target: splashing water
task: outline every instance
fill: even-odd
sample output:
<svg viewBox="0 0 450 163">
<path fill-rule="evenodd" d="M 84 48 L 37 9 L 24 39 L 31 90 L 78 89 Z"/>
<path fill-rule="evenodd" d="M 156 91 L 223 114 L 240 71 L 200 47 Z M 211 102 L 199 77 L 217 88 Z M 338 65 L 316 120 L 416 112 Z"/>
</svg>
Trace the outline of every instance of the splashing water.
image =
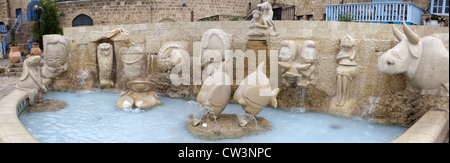
<svg viewBox="0 0 450 163">
<path fill-rule="evenodd" d="M 86 79 L 88 79 L 90 74 L 89 71 L 90 70 L 80 70 L 77 76 L 76 77 L 81 80 L 79 80 L 79 85 L 82 86 L 86 86 L 87 82 L 86 83 Z"/>
<path fill-rule="evenodd" d="M 381 97 L 375 97 L 373 96 L 369 97 L 369 107 L 363 111 L 362 117 L 366 117 L 370 120 L 372 119 L 373 113 L 376 107 L 379 103 L 381 101 Z"/>
<path fill-rule="evenodd" d="M 214 114 L 212 108 L 203 105 L 195 101 L 187 101 L 185 105 L 188 111 L 192 113 L 193 117 L 193 119 L 202 120 L 200 119 L 206 118 L 207 121 L 209 121 L 209 116 L 212 115 L 214 119 L 218 119 L 217 118 Z"/>
<path fill-rule="evenodd" d="M 254 14 L 249 14 L 249 15 L 245 17 L 243 21 L 241 21 L 241 22 L 235 29 L 232 34 L 234 37 L 234 35 L 236 31 L 241 25 L 241 24 L 247 20 L 251 15 L 252 15 Z"/>
<path fill-rule="evenodd" d="M 243 113 L 237 113 L 236 116 L 236 122 L 241 126 L 245 126 L 250 123 L 255 123 L 255 128 L 258 129 L 258 126 L 256 117 L 254 115 Z"/>
<path fill-rule="evenodd" d="M 298 91 L 296 91 L 296 98 L 297 96 L 300 100 L 300 108 L 305 108 L 305 103 L 306 93 L 306 89 L 308 88 L 304 87 L 300 87 L 300 90 Z"/>
<path fill-rule="evenodd" d="M 132 105 L 131 103 L 126 100 L 124 100 L 122 104 L 123 107 L 129 109 L 131 109 Z"/>
<path fill-rule="evenodd" d="M 207 121 L 205 122 L 209 122 L 211 121 L 210 116 L 212 116 L 212 118 L 214 121 L 214 130 L 219 130 L 220 128 L 220 126 L 217 120 L 218 117 L 214 114 L 213 109 L 207 106 L 205 106 L 195 101 L 187 101 L 185 105 L 187 109 L 190 113 L 188 114 L 192 115 L 192 125 L 199 125 L 199 123 L 203 120 Z M 205 124 L 207 123 L 202 123 Z"/>
</svg>

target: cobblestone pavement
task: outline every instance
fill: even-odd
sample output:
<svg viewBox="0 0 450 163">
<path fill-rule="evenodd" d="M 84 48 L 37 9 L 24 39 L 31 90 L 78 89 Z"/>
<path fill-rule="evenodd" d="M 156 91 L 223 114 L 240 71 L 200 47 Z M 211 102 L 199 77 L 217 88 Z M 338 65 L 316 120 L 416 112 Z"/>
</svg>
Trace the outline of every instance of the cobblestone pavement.
<svg viewBox="0 0 450 163">
<path fill-rule="evenodd" d="M 5 96 L 12 92 L 15 88 L 15 85 L 17 81 L 18 81 L 20 77 L 13 76 L 7 77 L 9 76 L 0 76 L 0 99 L 1 99 Z M 5 67 L 7 66 L 12 63 L 8 60 L 10 59 L 0 59 L 0 67 Z"/>
</svg>

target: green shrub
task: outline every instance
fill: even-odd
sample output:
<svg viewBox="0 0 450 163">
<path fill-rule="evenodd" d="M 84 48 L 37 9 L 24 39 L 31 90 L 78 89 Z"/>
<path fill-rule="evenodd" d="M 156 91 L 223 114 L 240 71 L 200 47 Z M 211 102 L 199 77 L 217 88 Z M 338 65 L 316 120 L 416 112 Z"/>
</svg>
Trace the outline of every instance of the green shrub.
<svg viewBox="0 0 450 163">
<path fill-rule="evenodd" d="M 338 21 L 348 22 L 352 22 L 353 20 L 351 16 L 352 15 L 344 14 L 339 14 L 338 19 Z"/>
<path fill-rule="evenodd" d="M 39 16 L 35 18 L 35 21 L 32 27 L 32 31 L 34 38 L 32 41 L 40 43 L 39 44 L 41 49 L 43 49 L 43 44 L 42 39 L 43 35 L 52 34 L 58 34 L 63 35 L 63 30 L 60 26 L 59 16 L 60 17 L 64 16 L 64 13 L 61 12 L 56 6 L 57 0 L 40 0 L 40 5 L 41 3 L 42 8 L 37 9 L 36 12 Z"/>
</svg>

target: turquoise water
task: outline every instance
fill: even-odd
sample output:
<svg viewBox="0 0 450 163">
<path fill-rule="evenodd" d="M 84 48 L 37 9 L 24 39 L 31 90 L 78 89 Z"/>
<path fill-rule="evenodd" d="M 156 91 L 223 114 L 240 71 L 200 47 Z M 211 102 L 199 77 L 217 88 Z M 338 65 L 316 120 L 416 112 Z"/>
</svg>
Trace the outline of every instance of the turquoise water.
<svg viewBox="0 0 450 163">
<path fill-rule="evenodd" d="M 120 96 L 120 92 L 88 91 L 90 92 L 50 92 L 43 98 L 60 100 L 67 103 L 67 107 L 61 111 L 51 112 L 30 113 L 25 112 L 20 116 L 20 120 L 28 131 L 41 142 L 50 143 L 165 143 L 217 142 L 222 143 L 384 143 L 392 141 L 406 131 L 404 127 L 381 125 L 358 118 L 341 118 L 323 114 L 308 112 L 298 109 L 292 111 L 278 110 L 271 108 L 264 109 L 258 116 L 263 117 L 271 123 L 273 130 L 260 135 L 234 139 L 228 139 L 217 141 L 205 141 L 195 138 L 186 127 L 188 117 L 193 111 L 184 106 L 188 100 L 159 97 L 163 105 L 144 111 L 138 109 L 120 110 L 114 105 Z M 234 114 L 244 112 L 239 105 L 229 104 L 223 114 Z"/>
</svg>

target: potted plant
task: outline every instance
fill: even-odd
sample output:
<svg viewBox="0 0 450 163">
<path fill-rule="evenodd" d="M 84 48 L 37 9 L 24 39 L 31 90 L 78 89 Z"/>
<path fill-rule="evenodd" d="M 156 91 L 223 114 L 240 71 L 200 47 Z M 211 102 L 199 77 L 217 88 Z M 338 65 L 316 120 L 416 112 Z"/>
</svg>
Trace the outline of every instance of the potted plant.
<svg viewBox="0 0 450 163">
<path fill-rule="evenodd" d="M 14 28 L 13 29 L 12 27 L 10 35 L 11 34 L 10 42 L 11 44 L 9 56 L 10 61 L 14 64 L 15 63 L 19 63 L 21 58 L 21 54 L 19 50 L 19 48 L 20 47 L 16 46 L 16 37 L 15 39 L 16 35 L 16 32 Z"/>
<path fill-rule="evenodd" d="M 437 21 L 439 20 L 439 16 L 435 15 L 431 15 L 433 16 L 428 16 L 425 21 L 426 21 L 425 24 L 427 26 L 441 26 L 441 24 Z"/>
<path fill-rule="evenodd" d="M 438 21 L 438 22 L 441 26 L 445 26 L 447 23 L 448 18 L 446 17 L 440 16 L 442 17 L 439 17 L 437 21 Z"/>
</svg>

